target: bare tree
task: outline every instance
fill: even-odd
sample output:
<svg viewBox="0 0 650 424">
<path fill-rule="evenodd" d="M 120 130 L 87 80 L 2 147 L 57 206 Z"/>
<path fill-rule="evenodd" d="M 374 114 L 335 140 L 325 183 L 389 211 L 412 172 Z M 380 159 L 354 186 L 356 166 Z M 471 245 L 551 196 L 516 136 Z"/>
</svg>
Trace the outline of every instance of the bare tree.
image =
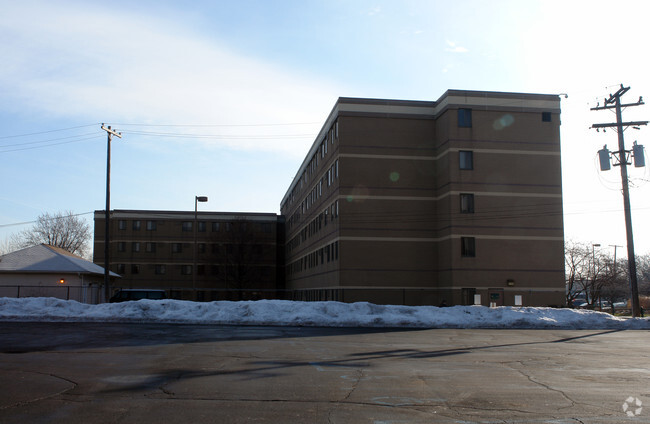
<svg viewBox="0 0 650 424">
<path fill-rule="evenodd" d="M 637 257 L 636 263 L 637 267 L 637 277 L 639 281 L 639 293 L 645 296 L 650 296 L 650 254 L 646 254 Z"/>
<path fill-rule="evenodd" d="M 259 287 L 261 277 L 259 263 L 261 259 L 263 250 L 254 232 L 254 223 L 241 218 L 236 218 L 233 222 L 225 223 L 224 234 L 214 240 L 212 253 L 214 262 L 220 264 L 219 282 L 226 288 L 233 291 L 234 300 L 245 300 L 249 296 L 245 293 L 255 287 Z"/>
<path fill-rule="evenodd" d="M 1 241 L 0 242 L 0 255 L 3 255 L 11 252 L 14 250 L 12 244 L 9 239 L 5 239 Z"/>
<path fill-rule="evenodd" d="M 616 264 L 610 256 L 605 256 L 600 259 L 604 261 L 604 271 L 600 279 L 599 298 L 609 302 L 610 304 L 612 314 L 615 313 L 614 303 L 629 296 L 629 287 L 627 283 L 626 273 L 624 271 L 626 264 L 626 260 L 619 260 Z"/>
<path fill-rule="evenodd" d="M 92 236 L 90 225 L 84 220 L 70 211 L 66 211 L 53 214 L 45 213 L 39 216 L 36 222 L 32 227 L 12 236 L 12 244 L 17 248 L 24 248 L 41 244 L 47 244 L 64 249 L 69 252 L 83 257 L 88 256 L 89 247 Z"/>
<path fill-rule="evenodd" d="M 590 278 L 590 263 L 591 253 L 585 244 L 572 241 L 568 241 L 565 246 L 565 260 L 566 280 L 567 290 L 566 294 L 567 298 L 567 305 L 572 305 L 572 303 L 583 291 L 586 296 Z"/>
</svg>

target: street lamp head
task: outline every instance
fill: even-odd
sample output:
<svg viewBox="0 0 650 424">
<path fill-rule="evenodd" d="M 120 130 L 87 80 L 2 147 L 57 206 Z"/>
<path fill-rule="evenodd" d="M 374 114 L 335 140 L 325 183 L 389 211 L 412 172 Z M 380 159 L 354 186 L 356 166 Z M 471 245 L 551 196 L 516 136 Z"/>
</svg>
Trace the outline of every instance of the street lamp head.
<svg viewBox="0 0 650 424">
<path fill-rule="evenodd" d="M 206 202 L 208 201 L 208 197 L 206 196 L 196 196 L 196 201 L 201 202 Z"/>
<path fill-rule="evenodd" d="M 592 245 L 594 247 L 600 247 L 601 245 L 597 243 Z"/>
</svg>

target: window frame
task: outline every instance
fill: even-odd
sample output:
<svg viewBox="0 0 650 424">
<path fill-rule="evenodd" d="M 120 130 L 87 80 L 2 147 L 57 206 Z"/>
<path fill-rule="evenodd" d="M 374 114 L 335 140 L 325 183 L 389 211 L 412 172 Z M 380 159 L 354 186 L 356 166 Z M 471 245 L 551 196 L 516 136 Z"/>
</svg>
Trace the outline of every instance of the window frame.
<svg viewBox="0 0 650 424">
<path fill-rule="evenodd" d="M 471 150 L 460 150 L 459 153 L 459 169 L 462 170 L 473 170 L 474 168 L 473 151 Z"/>
<path fill-rule="evenodd" d="M 460 236 L 461 252 L 461 257 L 466 258 L 472 258 L 476 257 L 476 238 L 468 236 Z"/>
<path fill-rule="evenodd" d="M 461 128 L 472 128 L 472 109 L 470 108 L 459 108 L 457 113 L 458 123 L 458 127 Z"/>
<path fill-rule="evenodd" d="M 459 193 L 460 207 L 460 214 L 471 214 L 475 213 L 475 199 L 473 193 Z"/>
</svg>

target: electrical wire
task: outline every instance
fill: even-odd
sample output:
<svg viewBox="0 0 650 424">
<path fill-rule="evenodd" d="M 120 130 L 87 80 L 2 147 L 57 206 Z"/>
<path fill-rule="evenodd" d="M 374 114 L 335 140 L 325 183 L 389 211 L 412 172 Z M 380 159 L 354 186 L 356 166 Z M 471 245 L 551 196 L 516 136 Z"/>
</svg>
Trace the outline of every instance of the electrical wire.
<svg viewBox="0 0 650 424">
<path fill-rule="evenodd" d="M 286 126 L 313 125 L 320 124 L 320 122 L 306 122 L 302 123 L 284 123 L 262 124 L 155 124 L 133 123 L 116 123 L 111 125 L 124 126 L 130 126 L 153 127 L 194 127 L 198 128 L 213 127 L 219 128 L 220 127 L 263 127 Z"/>
<path fill-rule="evenodd" d="M 5 224 L 0 224 L 0 228 L 5 228 L 15 226 L 20 226 L 25 225 L 34 224 L 38 222 L 38 220 L 32 220 L 34 221 L 29 221 L 17 223 Z M 86 212 L 68 215 L 66 215 L 62 217 L 54 217 L 50 218 L 50 221 L 64 218 L 73 217 L 86 216 L 84 215 L 94 214 L 94 210 L 90 212 Z"/>
<path fill-rule="evenodd" d="M 195 128 L 199 129 L 212 128 L 243 128 L 300 126 L 317 124 L 310 122 L 301 123 L 253 124 L 160 124 L 126 123 L 111 124 L 115 126 L 137 127 L 136 128 L 122 130 L 123 134 L 137 135 L 148 137 L 155 137 L 197 139 L 232 140 L 280 140 L 313 138 L 314 133 L 280 134 L 267 133 L 263 134 L 213 134 L 195 133 L 184 131 L 179 132 L 151 131 L 144 129 L 149 127 L 174 128 Z M 99 123 L 28 133 L 0 136 L 0 153 L 4 153 L 44 148 L 77 142 L 92 140 L 102 138 L 104 134 L 88 133 L 65 135 L 60 137 L 32 140 L 27 140 L 1 145 L 2 141 L 36 136 L 80 129 L 102 125 Z"/>
<path fill-rule="evenodd" d="M 0 148 L 4 148 L 18 146 L 23 146 L 33 144 L 39 144 L 68 139 L 78 137 L 93 136 L 97 135 L 96 131 L 91 133 L 87 133 L 56 138 L 38 141 L 19 143 L 0 145 Z"/>
<path fill-rule="evenodd" d="M 122 135 L 130 134 L 150 136 L 161 137 L 186 138 L 211 139 L 221 139 L 225 140 L 230 139 L 238 140 L 253 139 L 278 139 L 311 137 L 314 134 L 288 134 L 266 135 L 230 135 L 208 134 L 177 133 L 156 132 L 129 130 L 122 130 Z"/>
<path fill-rule="evenodd" d="M 27 147 L 5 150 L 0 150 L 0 153 L 4 153 L 20 151 L 37 149 L 41 148 L 45 148 L 55 146 L 85 141 L 101 138 L 104 136 L 98 134 L 94 136 L 68 141 L 56 143 L 47 144 L 47 145 Z M 5 147 L 0 146 L 0 149 L 3 149 Z"/>
<path fill-rule="evenodd" d="M 102 125 L 99 123 L 92 124 L 88 124 L 79 126 L 71 127 L 60 129 L 56 129 L 38 132 L 21 134 L 15 135 L 4 136 L 0 136 L 0 139 L 15 138 L 31 136 L 44 134 L 56 132 L 66 131 L 74 129 L 84 128 L 88 127 Z"/>
</svg>

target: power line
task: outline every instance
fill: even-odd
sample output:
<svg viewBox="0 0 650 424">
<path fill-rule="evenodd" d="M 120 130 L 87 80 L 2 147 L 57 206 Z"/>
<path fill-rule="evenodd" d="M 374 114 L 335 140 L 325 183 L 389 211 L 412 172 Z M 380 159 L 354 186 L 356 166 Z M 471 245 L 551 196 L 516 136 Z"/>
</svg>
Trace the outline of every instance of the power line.
<svg viewBox="0 0 650 424">
<path fill-rule="evenodd" d="M 5 150 L 0 150 L 1 153 L 5 153 L 18 151 L 31 150 L 50 147 L 67 144 L 90 140 L 99 138 L 102 136 L 98 134 L 94 136 L 85 138 L 57 143 L 53 143 L 46 145 L 39 146 L 35 146 L 20 148 Z M 2 146 L 0 146 L 1 149 L 5 148 Z M 31 143 L 26 143 L 29 144 Z"/>
<path fill-rule="evenodd" d="M 95 126 L 99 124 L 94 123 L 90 124 L 78 126 L 59 129 L 56 129 L 38 132 L 29 133 L 13 135 L 5 136 L 0 136 L 0 139 L 15 138 L 31 136 L 56 132 L 67 131 L 69 130 L 82 128 Z"/>
<path fill-rule="evenodd" d="M 31 224 L 34 224 L 38 222 L 38 220 L 32 220 L 34 221 L 29 221 L 17 223 L 7 224 L 0 224 L 0 228 L 5 228 L 15 226 L 19 226 Z M 85 212 L 76 214 L 66 215 L 62 217 L 52 217 L 48 220 L 52 221 L 53 220 L 66 218 L 71 217 L 75 217 L 87 215 L 91 214 L 95 214 L 94 213 L 93 211 L 89 212 Z"/>
<path fill-rule="evenodd" d="M 230 135 L 208 134 L 177 133 L 143 131 L 133 130 L 121 130 L 125 134 L 140 135 L 162 137 L 189 138 L 227 139 L 243 140 L 248 139 L 276 139 L 297 138 L 312 137 L 314 134 L 297 134 L 249 135 Z"/>
<path fill-rule="evenodd" d="M 0 146 L 0 148 L 4 148 L 18 146 L 23 146 L 33 144 L 47 143 L 53 141 L 63 140 L 78 137 L 83 137 L 87 136 L 96 135 L 96 131 L 91 133 L 87 133 L 75 135 L 66 136 L 57 138 L 38 141 L 27 142 L 10 144 Z"/>
<path fill-rule="evenodd" d="M 158 127 L 194 127 L 198 128 L 215 127 L 262 127 L 266 126 L 270 127 L 279 126 L 287 126 L 310 125 L 314 125 L 322 123 L 320 122 L 304 122 L 302 123 L 271 123 L 249 124 L 155 124 L 133 123 L 116 123 L 112 125 L 114 125 L 123 127 L 124 126 Z"/>
</svg>

